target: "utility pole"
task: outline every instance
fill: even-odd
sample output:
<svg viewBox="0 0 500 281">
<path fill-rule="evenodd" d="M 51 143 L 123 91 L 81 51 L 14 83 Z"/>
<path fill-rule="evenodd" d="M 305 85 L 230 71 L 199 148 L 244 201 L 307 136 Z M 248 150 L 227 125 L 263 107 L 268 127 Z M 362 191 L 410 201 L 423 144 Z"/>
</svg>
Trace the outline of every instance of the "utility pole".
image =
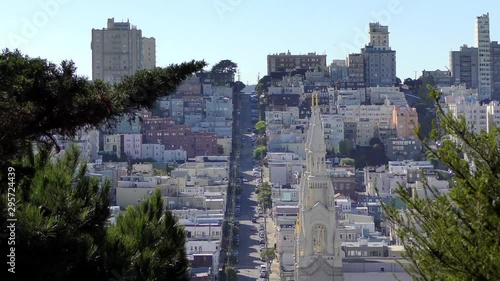
<svg viewBox="0 0 500 281">
<path fill-rule="evenodd" d="M 238 80 L 236 81 L 241 81 L 240 78 L 240 71 L 238 68 L 237 73 L 237 78 Z"/>
</svg>

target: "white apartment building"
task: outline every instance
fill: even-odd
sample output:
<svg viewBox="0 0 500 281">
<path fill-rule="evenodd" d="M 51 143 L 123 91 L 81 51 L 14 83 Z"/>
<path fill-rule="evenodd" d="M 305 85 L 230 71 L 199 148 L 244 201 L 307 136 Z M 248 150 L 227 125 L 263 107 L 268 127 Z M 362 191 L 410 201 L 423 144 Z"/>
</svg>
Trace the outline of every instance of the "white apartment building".
<svg viewBox="0 0 500 281">
<path fill-rule="evenodd" d="M 490 45 L 491 43 L 490 38 L 490 34 L 489 13 L 476 17 L 475 34 L 475 43 L 478 49 L 478 53 L 479 57 L 478 61 L 479 69 L 478 73 L 479 79 L 479 96 L 480 100 L 486 99 L 490 99 L 491 97 L 492 86 L 491 81 L 491 58 L 490 56 L 491 52 Z"/>
<path fill-rule="evenodd" d="M 302 89 L 301 87 L 297 87 L 292 85 L 293 86 L 273 86 L 269 87 L 268 91 L 268 95 L 299 95 L 302 93 Z"/>
<path fill-rule="evenodd" d="M 184 162 L 187 161 L 187 151 L 181 149 L 177 149 L 175 150 L 164 150 L 163 161 L 166 163 L 180 162 Z"/>
<path fill-rule="evenodd" d="M 109 153 L 114 153 L 119 157 L 121 157 L 121 154 L 123 150 L 121 142 L 121 135 L 119 134 L 114 134 L 112 135 L 105 135 L 104 138 L 103 151 Z"/>
<path fill-rule="evenodd" d="M 439 194 L 444 194 L 448 192 L 449 190 L 449 182 L 445 180 L 439 180 L 435 177 L 427 177 L 427 183 L 429 187 L 434 188 L 436 189 Z M 432 198 L 433 198 L 432 194 L 428 192 L 425 191 L 425 187 L 421 181 L 417 181 L 412 187 L 412 195 L 415 199 L 415 197 L 423 198 L 427 195 L 426 194 Z"/>
<path fill-rule="evenodd" d="M 365 147 L 370 145 L 369 143 L 371 139 L 375 136 L 376 128 L 374 123 L 368 118 L 359 118 L 357 124 L 357 130 L 356 134 L 355 145 L 363 146 Z"/>
<path fill-rule="evenodd" d="M 129 156 L 130 159 L 134 159 L 141 158 L 142 154 L 141 152 L 142 148 L 142 134 L 125 134 L 124 136 L 123 134 L 124 144 L 124 153 Z"/>
<path fill-rule="evenodd" d="M 146 38 L 142 37 L 142 31 L 128 22 L 115 22 L 113 17 L 107 20 L 107 28 L 99 29 L 92 29 L 92 39 L 91 43 L 92 55 L 92 80 L 102 79 L 106 82 L 112 83 L 119 82 L 125 76 L 132 75 L 138 70 L 147 69 L 151 69 L 155 67 L 155 42 L 154 38 Z"/>
<path fill-rule="evenodd" d="M 459 118 L 464 117 L 467 125 L 472 132 L 479 134 L 482 130 L 486 131 L 488 127 L 487 120 L 487 106 L 481 105 L 477 102 L 472 104 L 468 103 L 463 103 L 459 102 L 459 103 L 448 104 L 448 109 L 452 114 L 455 118 Z"/>
<path fill-rule="evenodd" d="M 164 161 L 164 157 L 165 145 L 159 144 L 142 144 L 141 158 L 144 159 L 152 158 L 153 159 L 157 162 L 159 162 L 163 163 Z"/>
<path fill-rule="evenodd" d="M 98 159 L 99 145 L 99 136 L 100 134 L 98 130 L 89 130 L 87 131 L 83 130 L 79 130 L 75 136 L 70 139 L 57 136 L 54 137 L 61 150 L 55 157 L 59 157 L 64 155 L 65 151 L 72 146 L 76 146 L 79 150 L 81 159 L 85 161 L 94 162 Z"/>
<path fill-rule="evenodd" d="M 350 197 L 346 196 L 338 196 L 334 199 L 335 203 L 335 206 L 339 208 L 342 213 L 351 213 L 352 202 L 351 201 Z"/>
<path fill-rule="evenodd" d="M 487 106 L 487 130 L 488 132 L 495 126 L 500 129 L 500 102 L 496 101 L 492 102 L 490 102 Z"/>
<path fill-rule="evenodd" d="M 299 111 L 298 107 L 291 107 L 284 111 L 266 111 L 265 114 L 266 122 L 267 126 L 280 125 L 286 125 L 290 126 L 296 123 L 296 121 L 299 117 Z"/>
<path fill-rule="evenodd" d="M 358 122 L 359 118 L 370 119 L 370 122 L 374 123 L 374 125 L 378 125 L 381 122 L 388 122 L 392 123 L 394 106 L 389 104 L 385 104 L 381 105 L 371 105 L 349 106 L 338 107 L 338 112 L 343 118 L 344 122 Z"/>
<path fill-rule="evenodd" d="M 367 89 L 368 95 L 371 100 L 371 104 L 379 104 L 386 103 L 387 99 L 392 105 L 401 106 L 407 106 L 407 102 L 403 92 L 399 92 L 399 87 L 371 87 Z"/>
<path fill-rule="evenodd" d="M 302 173 L 303 167 L 303 162 L 298 154 L 283 152 L 269 152 L 267 155 L 269 171 L 269 179 L 272 184 L 280 187 L 283 185 L 291 184 L 295 184 L 296 180 L 295 175 L 298 173 Z"/>
<path fill-rule="evenodd" d="M 366 98 L 365 89 L 361 88 L 362 89 L 350 90 L 337 90 L 335 91 L 336 97 L 336 105 L 339 106 L 356 105 L 360 105 L 366 101 Z"/>
<path fill-rule="evenodd" d="M 323 123 L 325 144 L 328 150 L 333 149 L 338 152 L 339 144 L 344 138 L 344 123 L 343 119 L 341 115 L 321 115 L 321 119 Z"/>
</svg>

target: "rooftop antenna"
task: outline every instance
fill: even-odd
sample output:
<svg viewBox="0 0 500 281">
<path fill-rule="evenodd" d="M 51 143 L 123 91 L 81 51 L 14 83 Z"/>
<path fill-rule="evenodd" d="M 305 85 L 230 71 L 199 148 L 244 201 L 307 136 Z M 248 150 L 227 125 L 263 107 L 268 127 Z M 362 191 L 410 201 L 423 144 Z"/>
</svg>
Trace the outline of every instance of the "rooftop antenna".
<svg viewBox="0 0 500 281">
<path fill-rule="evenodd" d="M 240 81 L 240 71 L 238 68 L 237 73 L 238 81 Z"/>
</svg>

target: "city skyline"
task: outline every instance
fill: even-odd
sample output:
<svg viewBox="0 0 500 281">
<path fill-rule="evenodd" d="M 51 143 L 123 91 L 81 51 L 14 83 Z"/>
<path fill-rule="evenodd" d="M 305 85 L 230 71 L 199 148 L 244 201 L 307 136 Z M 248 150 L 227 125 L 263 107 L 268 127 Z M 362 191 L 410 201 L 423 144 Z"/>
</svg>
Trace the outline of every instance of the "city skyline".
<svg viewBox="0 0 500 281">
<path fill-rule="evenodd" d="M 368 41 L 368 24 L 373 21 L 389 26 L 392 49 L 397 52 L 397 77 L 402 79 L 419 77 L 422 70 L 446 69 L 449 65 L 449 51 L 458 50 L 461 45 L 475 46 L 474 31 L 476 17 L 486 13 L 490 14 L 490 37 L 492 41 L 500 41 L 500 31 L 495 24 L 500 16 L 500 6 L 493 3 L 474 3 L 452 8 L 451 1 L 432 2 L 428 1 L 418 2 L 403 0 L 376 1 L 368 3 L 359 0 L 337 6 L 333 3 L 312 2 L 307 6 L 300 6 L 298 1 L 278 1 L 272 2 L 235 0 L 197 1 L 154 1 L 146 6 L 126 0 L 119 5 L 94 1 L 83 3 L 70 0 L 49 0 L 40 2 L 34 1 L 29 5 L 10 2 L 10 12 L 3 19 L 3 26 L 7 31 L 0 38 L 1 48 L 19 48 L 21 52 L 33 57 L 43 57 L 57 64 L 66 59 L 72 59 L 78 68 L 77 73 L 91 78 L 92 54 L 90 47 L 92 29 L 103 29 L 109 17 L 119 21 L 128 21 L 142 31 L 143 36 L 156 38 L 157 67 L 194 59 L 203 59 L 212 65 L 223 59 L 230 59 L 238 64 L 242 83 L 256 84 L 257 77 L 266 75 L 266 55 L 290 51 L 293 55 L 311 52 L 327 55 L 327 64 L 336 59 L 344 59 L 350 53 L 357 53 Z M 270 14 L 263 17 L 257 14 L 266 12 Z"/>
</svg>

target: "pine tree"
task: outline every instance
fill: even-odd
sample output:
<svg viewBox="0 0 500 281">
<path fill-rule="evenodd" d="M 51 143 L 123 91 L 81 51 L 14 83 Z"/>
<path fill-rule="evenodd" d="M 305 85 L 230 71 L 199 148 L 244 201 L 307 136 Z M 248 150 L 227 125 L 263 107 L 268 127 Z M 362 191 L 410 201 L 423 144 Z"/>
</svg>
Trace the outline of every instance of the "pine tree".
<svg viewBox="0 0 500 281">
<path fill-rule="evenodd" d="M 31 141 L 44 141 L 55 144 L 53 136 L 71 137 L 80 129 L 91 127 L 97 127 L 105 123 L 111 127 L 114 120 L 125 115 L 132 115 L 139 110 L 153 108 L 156 100 L 173 92 L 180 83 L 195 72 L 200 70 L 207 64 L 202 61 L 194 61 L 151 70 L 142 70 L 131 76 L 124 78 L 122 82 L 112 85 L 108 85 L 101 80 L 90 81 L 85 77 L 75 75 L 76 67 L 72 61 L 63 61 L 59 66 L 39 58 L 31 58 L 16 51 L 3 50 L 0 56 L 0 165 L 10 158 L 31 148 Z"/>
<path fill-rule="evenodd" d="M 158 98 L 166 96 L 173 92 L 182 81 L 205 66 L 204 61 L 194 61 L 151 70 L 140 71 L 117 84 L 109 85 L 100 80 L 90 81 L 85 77 L 75 75 L 76 67 L 72 61 L 63 61 L 59 66 L 39 58 L 31 58 L 16 51 L 4 50 L 0 55 L 0 182 L 7 183 L 11 178 L 15 188 L 16 248 L 16 277 L 22 280 L 123 280 L 122 268 L 136 275 L 136 280 L 184 280 L 187 269 L 187 263 L 184 250 L 185 236 L 172 214 L 164 211 L 163 205 L 156 201 L 148 201 L 135 211 L 138 222 L 125 226 L 138 237 L 128 235 L 128 240 L 120 241 L 114 235 L 118 230 L 107 231 L 105 226 L 109 215 L 109 182 L 101 183 L 87 176 L 86 164 L 80 163 L 78 150 L 74 148 L 67 150 L 64 156 L 52 161 L 53 150 L 59 151 L 54 136 L 71 137 L 80 129 L 94 128 L 106 124 L 112 127 L 114 120 L 127 115 L 134 116 L 137 111 L 152 108 Z M 0 233 L 7 233 L 8 203 L 9 185 L 1 184 L 0 192 Z M 37 144 L 39 152 L 35 155 L 33 151 L 33 143 Z M 127 222 L 130 215 L 126 212 L 123 221 Z"/>
<path fill-rule="evenodd" d="M 130 206 L 123 215 L 119 215 L 116 225 L 109 228 L 107 246 L 109 268 L 120 266 L 127 275 L 126 279 L 137 280 L 189 280 L 187 274 L 189 267 L 185 249 L 186 235 L 183 227 L 169 210 L 165 209 L 160 191 L 158 189 L 151 198 L 144 199 L 138 207 Z"/>
<path fill-rule="evenodd" d="M 411 263 L 404 268 L 416 280 L 498 280 L 500 272 L 500 130 L 494 126 L 487 132 L 483 131 L 479 134 L 472 133 L 464 118 L 455 119 L 439 105 L 440 93 L 431 88 L 431 96 L 436 104 L 441 131 L 434 128 L 430 135 L 432 141 L 441 141 L 441 136 L 438 131 L 445 135 L 454 135 L 457 141 L 443 140 L 440 147 L 432 148 L 427 141 L 423 142 L 436 158 L 449 168 L 453 174 L 451 190 L 445 195 L 438 194 L 437 190 L 424 181 L 426 194 L 422 197 L 415 197 L 407 190 L 400 188 L 397 192 L 407 207 L 403 212 L 389 206 L 384 207 L 388 218 L 396 227 L 398 236 L 400 237 L 405 249 L 405 257 Z"/>
<path fill-rule="evenodd" d="M 101 250 L 105 241 L 105 224 L 109 214 L 109 200 L 108 196 L 110 187 L 108 180 L 101 187 L 98 180 L 86 176 L 86 165 L 80 165 L 78 149 L 73 147 L 66 151 L 65 155 L 55 161 L 50 161 L 50 149 L 43 149 L 36 155 L 32 154 L 24 158 L 21 164 L 34 170 L 32 177 L 24 179 L 16 187 L 16 197 L 17 201 L 15 206 L 16 230 L 16 276 L 22 280 L 66 280 L 84 278 L 91 280 L 98 278 L 102 270 L 100 258 L 102 254 Z M 2 211 L 2 220 L 6 220 L 9 213 Z M 6 194 L 2 194 L 2 203 L 7 201 Z"/>
</svg>

